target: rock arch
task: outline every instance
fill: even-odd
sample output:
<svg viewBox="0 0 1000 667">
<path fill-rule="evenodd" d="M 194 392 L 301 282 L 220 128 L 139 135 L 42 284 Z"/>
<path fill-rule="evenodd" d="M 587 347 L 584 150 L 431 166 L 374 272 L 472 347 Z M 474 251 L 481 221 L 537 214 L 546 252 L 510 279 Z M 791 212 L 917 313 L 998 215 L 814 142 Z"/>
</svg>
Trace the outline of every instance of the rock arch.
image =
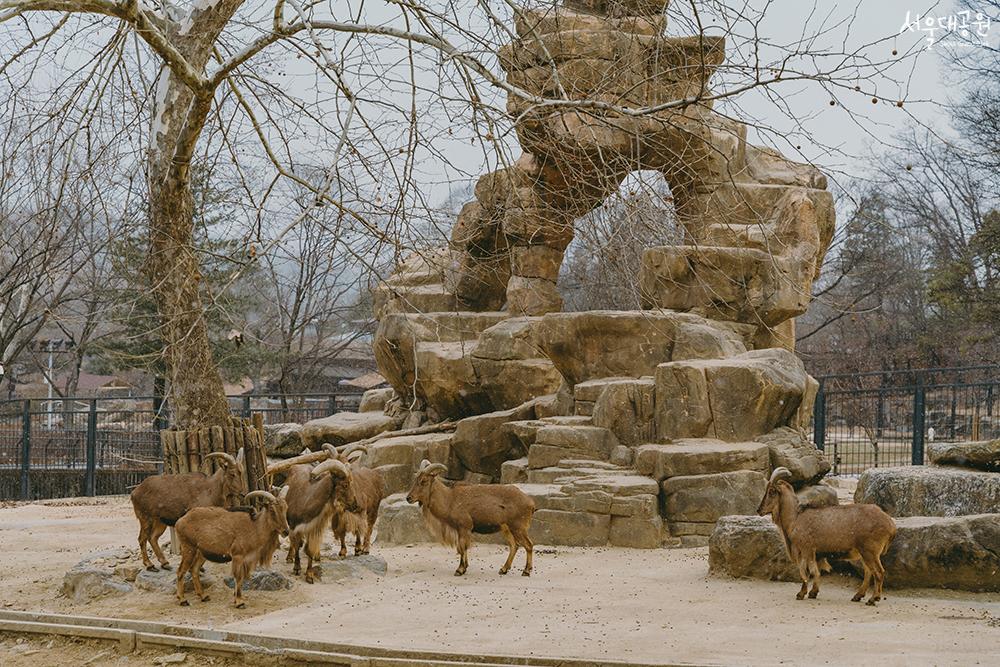
<svg viewBox="0 0 1000 667">
<path fill-rule="evenodd" d="M 627 115 L 602 109 L 530 104 L 513 96 L 507 103 L 524 153 L 514 163 L 482 176 L 475 185 L 475 198 L 461 209 L 448 246 L 406 260 L 376 291 L 376 313 L 381 325 L 374 345 L 381 370 L 404 398 L 432 404 L 440 417 L 480 413 L 512 402 L 492 395 L 500 391 L 474 365 L 473 346 L 484 354 L 480 332 L 508 318 L 535 318 L 562 310 L 556 282 L 565 250 L 573 237 L 575 220 L 601 204 L 631 171 L 654 170 L 662 172 L 673 193 L 678 220 L 685 230 L 684 244 L 646 248 L 637 280 L 644 309 L 687 313 L 743 326 L 750 348 L 794 347 L 794 317 L 805 312 L 815 278 L 833 234 L 834 211 L 825 176 L 811 166 L 790 161 L 773 150 L 748 144 L 746 126 L 714 112 L 706 100 L 645 115 Z M 633 107 L 704 97 L 711 75 L 725 57 L 723 37 L 666 37 L 662 0 L 566 0 L 562 7 L 524 10 L 516 18 L 517 40 L 499 50 L 500 62 L 511 83 L 539 96 L 589 100 Z M 517 325 L 507 325 L 508 344 L 525 349 L 503 351 L 506 369 L 521 363 L 542 368 L 545 355 L 518 338 Z M 523 396 L 551 389 L 556 379 L 541 372 Z"/>
</svg>

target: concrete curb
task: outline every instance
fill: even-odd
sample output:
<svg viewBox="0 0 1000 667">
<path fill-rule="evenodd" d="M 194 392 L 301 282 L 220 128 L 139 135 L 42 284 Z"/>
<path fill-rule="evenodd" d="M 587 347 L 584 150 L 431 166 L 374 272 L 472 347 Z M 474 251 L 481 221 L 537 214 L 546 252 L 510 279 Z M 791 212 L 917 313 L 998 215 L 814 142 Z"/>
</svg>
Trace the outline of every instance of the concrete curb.
<svg viewBox="0 0 1000 667">
<path fill-rule="evenodd" d="M 348 667 L 494 667 L 507 666 L 530 667 L 691 667 L 692 663 L 639 663 L 609 660 L 594 661 L 582 659 L 503 655 L 483 655 L 390 649 L 243 633 L 134 620 L 21 611 L 1 610 L 0 615 L 0 632 L 69 636 L 118 642 L 120 651 L 127 653 L 144 648 L 182 650 L 228 656 L 238 655 L 274 656 L 275 660 L 291 660 L 310 663 L 344 665 Z"/>
</svg>

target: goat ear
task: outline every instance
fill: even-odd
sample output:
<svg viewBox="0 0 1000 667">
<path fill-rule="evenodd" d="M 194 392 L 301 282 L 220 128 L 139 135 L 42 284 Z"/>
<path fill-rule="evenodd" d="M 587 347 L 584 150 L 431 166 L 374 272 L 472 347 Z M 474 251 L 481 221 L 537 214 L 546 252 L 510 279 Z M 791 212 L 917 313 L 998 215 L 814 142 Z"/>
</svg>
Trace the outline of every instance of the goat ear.
<svg viewBox="0 0 1000 667">
<path fill-rule="evenodd" d="M 241 447 L 238 452 L 236 459 L 237 464 L 242 466 L 244 461 L 244 449 Z"/>
<path fill-rule="evenodd" d="M 278 496 L 279 499 L 285 499 L 287 496 L 289 491 L 289 487 L 290 486 L 286 485 L 281 488 L 281 489 Z"/>
</svg>

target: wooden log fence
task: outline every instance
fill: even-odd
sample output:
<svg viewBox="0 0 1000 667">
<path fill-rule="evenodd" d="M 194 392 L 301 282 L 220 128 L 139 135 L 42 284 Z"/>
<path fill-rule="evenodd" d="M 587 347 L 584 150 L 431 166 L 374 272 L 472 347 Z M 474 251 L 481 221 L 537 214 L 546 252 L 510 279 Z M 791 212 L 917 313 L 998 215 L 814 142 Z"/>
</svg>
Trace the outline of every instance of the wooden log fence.
<svg viewBox="0 0 1000 667">
<path fill-rule="evenodd" d="M 244 461 L 247 491 L 261 490 L 270 491 L 270 477 L 267 473 L 263 417 L 259 412 L 249 419 L 232 417 L 229 423 L 223 426 L 214 426 L 196 430 L 183 430 L 172 428 L 161 430 L 160 434 L 163 456 L 164 472 L 174 474 L 194 472 L 214 473 L 221 464 L 212 458 L 205 462 L 205 457 L 211 452 L 225 452 L 235 457 L 240 449 L 244 449 Z"/>
</svg>

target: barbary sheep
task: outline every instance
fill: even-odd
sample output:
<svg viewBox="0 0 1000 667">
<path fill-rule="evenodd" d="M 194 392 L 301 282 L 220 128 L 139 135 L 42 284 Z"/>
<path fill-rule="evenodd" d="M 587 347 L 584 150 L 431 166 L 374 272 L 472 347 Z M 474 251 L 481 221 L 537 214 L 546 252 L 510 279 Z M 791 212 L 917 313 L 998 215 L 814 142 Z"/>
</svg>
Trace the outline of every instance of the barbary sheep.
<svg viewBox="0 0 1000 667">
<path fill-rule="evenodd" d="M 359 507 L 355 512 L 339 507 L 332 517 L 331 526 L 335 537 L 340 543 L 339 557 L 343 558 L 347 556 L 346 535 L 349 531 L 355 535 L 355 555 L 362 555 L 370 553 L 371 537 L 378 515 L 381 502 L 385 496 L 385 485 L 380 471 L 361 466 L 359 462 L 351 465 L 352 456 L 356 454 L 362 455 L 368 448 L 363 445 L 348 445 L 339 453 L 327 443 L 324 447 L 330 455 L 351 466 L 353 477 L 353 484 Z M 320 464 L 316 470 L 320 469 L 325 464 Z"/>
<path fill-rule="evenodd" d="M 522 575 L 529 577 L 532 569 L 533 545 L 528 533 L 535 506 L 532 499 L 515 486 L 491 484 L 474 485 L 460 484 L 450 488 L 437 477 L 448 469 L 445 465 L 423 460 L 407 497 L 409 503 L 419 503 L 427 526 L 445 544 L 456 547 L 460 560 L 455 576 L 464 575 L 468 568 L 468 552 L 473 532 L 483 534 L 502 532 L 509 546 L 509 555 L 499 572 L 502 576 L 509 571 L 518 548 L 525 547 L 526 559 Z"/>
<path fill-rule="evenodd" d="M 295 465 L 288 469 L 286 483 L 290 490 L 288 498 L 288 521 L 292 531 L 286 562 L 294 562 L 293 574 L 297 575 L 301 573 L 300 550 L 304 544 L 308 560 L 304 578 L 307 583 L 313 583 L 318 576 L 318 571 L 314 564 L 320 560 L 323 534 L 336 512 L 345 510 L 356 511 L 358 507 L 351 468 L 338 460 L 324 462 L 314 468 L 307 464 Z"/>
<path fill-rule="evenodd" d="M 286 517 L 288 486 L 284 486 L 276 497 L 267 491 L 254 491 L 246 495 L 246 502 L 259 498 L 265 501 L 264 507 L 256 512 L 247 507 L 231 508 L 207 507 L 193 508 L 176 523 L 181 553 L 181 562 L 177 570 L 176 596 L 182 606 L 188 606 L 184 590 L 184 575 L 191 571 L 195 592 L 203 602 L 210 598 L 204 593 L 200 579 L 200 569 L 206 559 L 218 563 L 231 562 L 231 571 L 235 581 L 234 606 L 243 609 L 242 584 L 256 566 L 269 564 L 279 534 L 285 536 L 289 531 Z"/>
<path fill-rule="evenodd" d="M 864 571 L 864 579 L 852 600 L 859 601 L 865 596 L 873 578 L 875 586 L 867 605 L 873 605 L 881 599 L 885 573 L 881 560 L 895 536 L 896 528 L 894 521 L 878 505 L 868 504 L 839 505 L 814 508 L 801 506 L 792 486 L 787 480 L 792 474 L 787 468 L 779 467 L 773 471 L 758 510 L 759 516 L 770 515 L 782 534 L 790 558 L 798 567 L 803 583 L 796 597 L 799 601 L 805 597 L 810 583 L 809 598 L 816 598 L 819 590 L 820 569 L 816 562 L 817 554 L 846 554 L 850 560 L 861 559 Z"/>
<path fill-rule="evenodd" d="M 143 563 L 147 570 L 154 571 L 159 569 L 150 562 L 146 547 L 148 542 L 163 569 L 169 569 L 169 562 L 161 550 L 158 540 L 168 526 L 172 526 L 193 507 L 231 507 L 238 504 L 246 488 L 243 461 L 244 454 L 241 448 L 236 457 L 222 452 L 212 452 L 204 457 L 203 463 L 213 458 L 218 458 L 222 466 L 211 476 L 198 472 L 178 474 L 164 474 L 147 477 L 132 492 L 130 497 L 139 525 L 138 544 Z"/>
</svg>

